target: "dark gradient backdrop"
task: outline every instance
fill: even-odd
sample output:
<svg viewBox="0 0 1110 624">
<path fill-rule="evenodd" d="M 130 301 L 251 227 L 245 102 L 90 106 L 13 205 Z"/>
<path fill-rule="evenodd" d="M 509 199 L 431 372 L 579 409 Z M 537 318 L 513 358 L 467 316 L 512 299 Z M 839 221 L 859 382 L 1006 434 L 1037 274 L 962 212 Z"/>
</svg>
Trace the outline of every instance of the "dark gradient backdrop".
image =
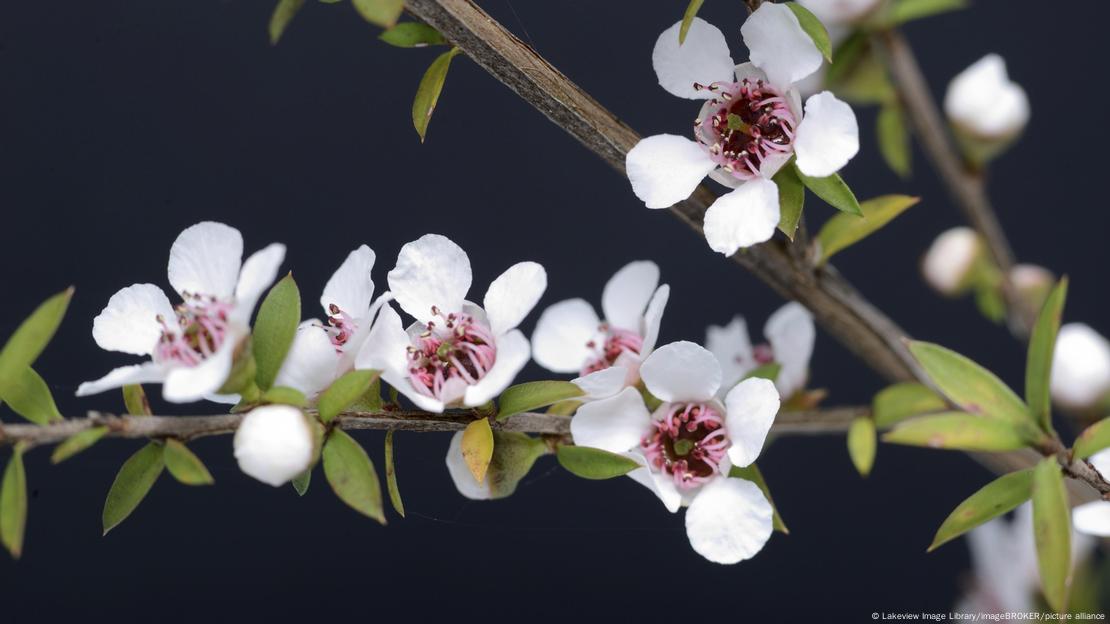
<svg viewBox="0 0 1110 624">
<path fill-rule="evenodd" d="M 129 359 L 98 350 L 90 335 L 91 320 L 118 287 L 146 280 L 164 285 L 168 247 L 181 228 L 206 218 L 242 228 L 250 251 L 277 239 L 289 245 L 288 261 L 310 302 L 349 249 L 366 241 L 380 256 L 375 278 L 380 287 L 400 245 L 429 231 L 448 234 L 470 252 L 479 288 L 513 262 L 531 258 L 547 265 L 551 284 L 542 305 L 578 294 L 596 301 L 610 272 L 632 259 L 654 258 L 673 288 L 661 339 L 703 339 L 705 326 L 742 311 L 756 328 L 782 301 L 663 212 L 646 211 L 623 179 L 465 58 L 456 59 L 424 146 L 409 125 L 409 107 L 419 76 L 437 52 L 390 48 L 346 5 L 307 4 L 276 49 L 265 38 L 272 1 L 104 2 L 0 2 L 0 265 L 3 276 L 0 334 L 6 334 L 39 300 L 73 282 L 79 287 L 68 319 L 39 365 L 67 414 L 121 407 L 116 393 L 74 401 L 75 385 Z M 499 503 L 469 503 L 456 493 L 442 464 L 447 436 L 398 435 L 399 479 L 411 517 L 382 528 L 343 507 L 319 479 L 302 501 L 289 488 L 271 489 L 238 472 L 227 436 L 194 444 L 216 477 L 216 487 L 189 489 L 164 476 L 134 515 L 106 538 L 99 536 L 101 504 L 118 465 L 138 444 L 111 440 L 56 468 L 40 450 L 27 458 L 32 495 L 24 561 L 0 557 L 0 620 L 255 621 L 452 617 L 461 620 L 663 621 L 726 617 L 728 621 L 783 621 L 828 615 L 843 621 L 868 621 L 873 610 L 948 610 L 960 592 L 969 560 L 962 541 L 925 555 L 932 533 L 951 508 L 989 476 L 963 455 L 882 447 L 872 479 L 855 476 L 840 438 L 778 440 L 761 462 L 792 535 L 775 537 L 755 560 L 727 568 L 704 562 L 688 547 L 680 514 L 672 516 L 646 491 L 630 481 L 586 482 L 571 478 L 546 457 L 515 496 Z M 1110 11 L 1104 2 L 1085 0 L 1058 7 L 1030 0 L 981 0 L 974 9 L 908 27 L 934 89 L 981 55 L 999 51 L 1030 93 L 1034 118 L 1027 135 L 992 171 L 991 192 L 1020 257 L 1073 275 L 1067 317 L 1110 331 L 1105 283 L 1107 218 L 1100 190 L 1108 138 L 1098 95 L 1105 55 L 1097 45 Z M 904 184 L 884 168 L 874 148 L 873 110 L 860 110 L 863 151 L 843 172 L 861 198 L 891 192 L 920 194 L 926 199 L 873 239 L 837 258 L 839 267 L 911 334 L 957 347 L 1019 385 L 1025 352 L 1007 333 L 976 316 L 971 301 L 943 302 L 924 289 L 916 269 L 921 252 L 938 232 L 962 220 L 918 154 L 916 179 Z M 480 4 L 642 133 L 684 132 L 696 106 L 656 87 L 649 56 L 657 34 L 680 16 L 685 2 L 487 0 Z M 814 356 L 813 383 L 831 389 L 831 404 L 866 402 L 883 382 L 823 334 Z M 711 0 L 702 13 L 725 30 L 740 60 L 740 2 Z M 380 463 L 381 435 L 360 436 Z M 807 212 L 815 223 L 832 212 L 813 200 Z"/>
</svg>

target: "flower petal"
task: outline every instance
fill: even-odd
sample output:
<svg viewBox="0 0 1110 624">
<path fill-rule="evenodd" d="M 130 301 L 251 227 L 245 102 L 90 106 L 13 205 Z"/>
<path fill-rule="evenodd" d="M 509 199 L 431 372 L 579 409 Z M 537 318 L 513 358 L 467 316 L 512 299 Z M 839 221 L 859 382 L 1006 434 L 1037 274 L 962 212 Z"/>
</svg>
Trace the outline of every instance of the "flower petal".
<svg viewBox="0 0 1110 624">
<path fill-rule="evenodd" d="M 468 386 L 465 391 L 464 404 L 469 407 L 480 406 L 495 398 L 511 385 L 514 379 L 527 363 L 530 357 L 530 345 L 523 333 L 518 330 L 512 330 L 496 338 L 496 359 L 493 366 L 476 384 Z"/>
<path fill-rule="evenodd" d="M 806 102 L 804 116 L 797 128 L 794 144 L 797 166 L 801 172 L 810 177 L 825 177 L 834 174 L 847 164 L 849 160 L 857 154 L 859 149 L 859 133 L 856 117 L 850 106 L 826 90 L 810 97 Z"/>
<path fill-rule="evenodd" d="M 765 178 L 759 177 L 746 182 L 734 190 L 716 199 L 706 212 L 704 223 L 704 232 L 708 243 L 713 250 L 729 256 L 742 248 L 766 241 L 772 237 L 780 219 L 778 189 L 775 183 Z"/>
<path fill-rule="evenodd" d="M 243 238 L 238 230 L 221 223 L 206 221 L 189 227 L 180 234 L 171 247 L 168 269 L 168 278 L 174 289 L 180 294 L 188 293 L 213 296 L 223 299 L 229 298 L 234 294 L 239 275 L 243 251 Z"/>
<path fill-rule="evenodd" d="M 715 82 L 733 82 L 733 63 L 727 41 L 721 31 L 701 18 L 695 17 L 690 25 L 684 43 L 679 43 L 680 22 L 665 30 L 658 38 L 653 51 L 652 60 L 660 85 L 671 94 L 688 99 L 709 99 L 713 94 L 707 90 L 698 90 L 693 87 L 695 83 L 707 86 Z"/>
<path fill-rule="evenodd" d="M 662 346 L 648 357 L 642 364 L 640 374 L 648 389 L 653 395 L 665 402 L 687 401 L 692 402 L 705 401 L 713 399 L 721 383 L 721 369 L 712 353 L 699 345 L 686 341 L 679 341 Z"/>
<path fill-rule="evenodd" d="M 770 380 L 759 378 L 752 378 L 742 381 L 729 391 L 725 398 L 726 412 L 725 426 L 732 443 L 728 451 L 728 457 L 734 466 L 745 467 L 756 461 L 780 407 L 780 399 L 774 384 Z"/>
<path fill-rule="evenodd" d="M 609 398 L 588 402 L 579 407 L 571 421 L 571 434 L 577 446 L 597 448 L 614 453 L 621 453 L 637 447 L 644 436 L 648 434 L 651 428 L 651 417 L 638 390 L 630 387 Z"/>
<path fill-rule="evenodd" d="M 177 328 L 175 311 L 163 291 L 157 286 L 150 284 L 136 284 L 120 290 L 112 296 L 103 311 L 94 319 L 92 332 L 94 340 L 103 349 L 139 355 L 150 355 L 156 346 L 163 330 L 159 317 L 170 327 Z"/>
<path fill-rule="evenodd" d="M 1050 383 L 1051 394 L 1058 403 L 1071 407 L 1082 409 L 1093 407 L 1110 392 L 1110 342 L 1090 326 L 1080 323 L 1068 323 L 1060 328 L 1054 352 Z"/>
<path fill-rule="evenodd" d="M 658 209 L 667 208 L 689 197 L 709 172 L 717 166 L 704 147 L 689 139 L 677 135 L 661 134 L 641 139 L 626 155 L 626 171 L 636 196 L 645 203 L 648 208 Z"/>
<path fill-rule="evenodd" d="M 630 372 L 627 367 L 615 365 L 572 380 L 586 395 L 586 399 L 596 400 L 613 396 L 622 390 L 626 385 Z"/>
<path fill-rule="evenodd" d="M 227 337 L 215 353 L 194 367 L 177 366 L 169 370 L 163 383 L 163 397 L 167 402 L 184 403 L 202 400 L 208 395 L 217 393 L 227 380 L 232 369 L 234 355 L 239 337 L 233 334 Z"/>
<path fill-rule="evenodd" d="M 324 390 L 338 377 L 340 358 L 326 331 L 313 320 L 300 324 L 290 349 L 276 377 L 274 385 L 291 387 L 298 390 L 311 400 Z"/>
<path fill-rule="evenodd" d="M 472 472 L 464 460 L 461 447 L 463 432 L 459 431 L 453 435 L 446 455 L 446 464 L 450 475 L 459 493 L 466 498 L 474 500 L 487 500 L 491 498 L 488 478 L 480 483 L 476 480 Z"/>
<path fill-rule="evenodd" d="M 591 305 L 582 299 L 569 299 L 553 304 L 541 314 L 532 337 L 533 357 L 539 365 L 555 373 L 578 373 L 584 366 L 592 353 L 586 344 L 594 338 L 598 331 L 600 320 Z"/>
<path fill-rule="evenodd" d="M 405 331 L 400 317 L 390 304 L 382 306 L 378 316 L 355 359 L 355 368 L 362 370 L 392 371 L 403 378 L 407 376 L 408 367 L 407 350 L 411 344 L 409 334 Z"/>
<path fill-rule="evenodd" d="M 397 302 L 405 312 L 425 324 L 435 318 L 431 311 L 433 306 L 446 313 L 462 311 L 464 300 L 472 281 L 472 273 L 469 258 L 463 249 L 446 237 L 428 233 L 417 240 L 404 245 L 399 254 L 396 267 L 388 273 L 387 278 L 391 290 Z"/>
<path fill-rule="evenodd" d="M 739 382 L 755 365 L 753 350 L 744 318 L 738 315 L 726 326 L 720 326 L 712 325 L 707 328 L 706 341 L 706 346 L 716 357 L 722 369 L 722 390 L 729 390 Z"/>
<path fill-rule="evenodd" d="M 806 308 L 797 302 L 789 302 L 770 316 L 762 332 L 772 347 L 775 361 L 781 365 L 775 384 L 781 396 L 789 398 L 803 389 L 807 380 L 810 360 L 814 349 L 816 330 L 812 316 Z"/>
<path fill-rule="evenodd" d="M 784 89 L 815 72 L 822 66 L 823 56 L 810 37 L 802 28 L 797 18 L 791 9 L 785 6 L 768 2 L 763 4 L 747 18 L 741 28 L 742 39 L 748 48 L 751 62 L 766 73 L 771 83 L 780 89 Z"/>
<path fill-rule="evenodd" d="M 773 530 L 773 508 L 761 491 L 754 483 L 742 479 L 718 478 L 709 482 L 695 496 L 686 513 L 685 523 L 688 537 L 692 548 L 705 559 L 719 564 L 733 564 L 750 558 L 759 552 L 770 538 Z"/>
<path fill-rule="evenodd" d="M 162 366 L 153 362 L 145 362 L 141 364 L 125 366 L 114 369 L 100 379 L 80 384 L 75 395 L 81 397 L 97 394 L 106 390 L 120 388 L 126 385 L 148 383 L 161 383 L 166 375 L 166 369 Z"/>
<path fill-rule="evenodd" d="M 1110 502 L 1102 501 L 1095 501 L 1080 505 L 1074 508 L 1072 512 L 1073 525 L 1077 531 L 1090 535 L 1102 537 L 1110 537 Z"/>
<path fill-rule="evenodd" d="M 988 54 L 957 75 L 950 83 L 944 101 L 945 112 L 951 120 L 975 134 L 988 138 L 1004 138 L 1022 129 L 1028 121 L 1030 114 L 1028 98 L 1023 88 L 1009 79 L 1004 59 L 996 54 Z"/>
<path fill-rule="evenodd" d="M 235 456 L 241 470 L 246 474 L 271 486 L 278 487 L 297 477 L 312 465 L 316 450 L 315 434 L 309 421 L 301 410 L 287 405 L 265 405 L 257 408 L 248 413 L 236 431 L 233 442 Z"/>
<path fill-rule="evenodd" d="M 491 283 L 486 293 L 483 303 L 491 329 L 495 335 L 500 335 L 518 326 L 531 311 L 544 293 L 547 286 L 547 275 L 544 268 L 536 262 L 520 262 L 509 268 Z"/>
<path fill-rule="evenodd" d="M 670 293 L 669 285 L 665 284 L 657 289 L 649 302 L 643 318 L 643 327 L 642 332 L 643 340 L 640 352 L 641 359 L 648 357 L 654 349 L 658 339 L 660 327 L 663 315 Z"/>
<path fill-rule="evenodd" d="M 634 261 L 621 268 L 606 283 L 602 296 L 602 308 L 606 322 L 615 327 L 631 331 L 639 331 L 645 309 L 658 284 L 659 278 L 659 267 L 652 261 Z"/>
<path fill-rule="evenodd" d="M 319 302 L 327 315 L 331 315 L 329 307 L 333 304 L 356 320 L 366 318 L 373 297 L 374 287 L 371 274 L 376 258 L 375 252 L 365 244 L 350 252 L 344 261 L 327 282 Z"/>
<path fill-rule="evenodd" d="M 236 303 L 233 315 L 236 320 L 245 325 L 249 323 L 251 316 L 260 297 L 276 280 L 279 268 L 284 260 L 286 249 L 284 245 L 279 243 L 272 243 L 263 249 L 251 255 L 242 266 L 235 293 Z"/>
<path fill-rule="evenodd" d="M 622 454 L 640 463 L 643 467 L 635 469 L 626 475 L 650 490 L 661 500 L 668 511 L 675 514 L 681 506 L 683 501 L 682 496 L 674 482 L 673 478 L 668 474 L 652 470 L 648 467 L 646 459 L 636 450 Z"/>
</svg>

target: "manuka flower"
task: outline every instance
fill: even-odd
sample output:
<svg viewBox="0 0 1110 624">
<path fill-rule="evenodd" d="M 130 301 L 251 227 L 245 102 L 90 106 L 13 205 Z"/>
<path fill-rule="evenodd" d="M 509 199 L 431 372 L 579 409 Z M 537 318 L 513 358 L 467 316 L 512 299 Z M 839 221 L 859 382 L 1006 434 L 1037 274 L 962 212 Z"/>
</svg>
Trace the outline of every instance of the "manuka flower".
<svg viewBox="0 0 1110 624">
<path fill-rule="evenodd" d="M 1096 410 L 1100 408 L 1110 407 L 1110 342 L 1090 326 L 1080 323 L 1067 323 L 1060 328 L 1055 347 L 1050 382 L 1050 391 L 1054 400 L 1061 405 L 1074 410 Z M 1110 460 L 1105 466 L 1110 469 Z"/>
<path fill-rule="evenodd" d="M 989 54 L 973 64 L 956 76 L 949 85 L 944 102 L 944 108 L 951 122 L 961 131 L 975 137 L 992 140 L 1010 139 L 1022 130 L 1028 121 L 1030 114 L 1028 98 L 1023 88 L 1009 79 L 1004 59 L 996 54 Z"/>
<path fill-rule="evenodd" d="M 790 398 L 805 388 L 816 335 L 816 331 L 811 314 L 800 304 L 792 302 L 783 306 L 768 318 L 763 330 L 763 335 L 767 341 L 753 347 L 743 317 L 737 316 L 726 326 L 711 326 L 707 329 L 706 346 L 718 360 L 723 374 L 722 391 L 730 389 L 750 372 L 760 366 L 777 363 L 780 367 L 775 383 L 781 397 Z"/>
<path fill-rule="evenodd" d="M 315 459 L 317 451 L 316 433 L 311 422 L 301 410 L 287 405 L 266 405 L 254 409 L 245 416 L 234 436 L 234 454 L 242 471 L 249 476 L 275 487 L 283 485 L 307 470 Z"/>
</svg>

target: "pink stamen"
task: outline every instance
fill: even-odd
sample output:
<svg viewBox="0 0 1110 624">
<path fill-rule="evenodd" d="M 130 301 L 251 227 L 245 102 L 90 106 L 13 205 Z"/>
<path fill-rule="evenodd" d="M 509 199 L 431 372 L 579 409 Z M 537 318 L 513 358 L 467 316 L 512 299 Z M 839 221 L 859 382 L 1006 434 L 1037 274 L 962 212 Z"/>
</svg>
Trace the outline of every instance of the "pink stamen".
<svg viewBox="0 0 1110 624">
<path fill-rule="evenodd" d="M 773 87 L 760 81 L 745 79 L 736 83 L 714 83 L 708 87 L 695 85 L 698 89 L 708 89 L 718 95 L 706 103 L 702 115 L 695 121 L 694 136 L 708 151 L 713 160 L 727 172 L 739 179 L 746 180 L 760 176 L 763 163 L 771 154 L 790 154 L 793 150 L 794 133 L 797 122 L 786 98 Z M 730 128 L 728 121 L 730 115 L 738 116 L 743 125 L 739 128 Z"/>
<path fill-rule="evenodd" d="M 157 320 L 162 327 L 162 333 L 153 355 L 155 361 L 189 367 L 196 366 L 218 351 L 228 336 L 230 327 L 229 318 L 233 305 L 210 297 L 185 293 L 184 302 L 175 308 L 176 326 L 171 326 L 165 317 L 158 316 Z"/>
<path fill-rule="evenodd" d="M 607 324 L 599 326 L 599 332 L 605 335 L 605 341 L 599 350 L 597 340 L 592 340 L 587 343 L 587 347 L 595 352 L 581 371 L 582 376 L 608 368 L 614 365 L 621 355 L 626 353 L 636 356 L 640 355 L 643 345 L 643 339 L 638 333 L 613 327 Z"/>
<path fill-rule="evenodd" d="M 427 331 L 413 339 L 413 344 L 408 349 L 410 383 L 420 393 L 430 397 L 443 400 L 446 385 L 453 379 L 459 379 L 468 385 L 475 385 L 489 372 L 496 360 L 496 348 L 494 338 L 489 328 L 469 315 L 460 313 L 443 314 L 436 306 L 431 311 L 444 322 L 442 330 L 433 322 L 427 323 Z"/>
<path fill-rule="evenodd" d="M 648 461 L 652 466 L 671 475 L 677 487 L 688 489 L 702 485 L 720 473 L 722 463 L 731 444 L 724 426 L 724 419 L 717 407 L 709 403 L 673 403 L 664 405 L 656 414 L 652 424 L 653 429 L 641 442 L 641 446 Z"/>
</svg>

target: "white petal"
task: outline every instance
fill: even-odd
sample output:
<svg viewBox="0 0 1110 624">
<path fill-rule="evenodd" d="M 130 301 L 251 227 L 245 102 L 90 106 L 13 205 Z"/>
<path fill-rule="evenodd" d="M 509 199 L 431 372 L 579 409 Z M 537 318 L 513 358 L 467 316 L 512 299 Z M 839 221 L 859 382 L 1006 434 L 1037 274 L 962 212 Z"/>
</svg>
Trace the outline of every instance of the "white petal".
<svg viewBox="0 0 1110 624">
<path fill-rule="evenodd" d="M 827 27 L 831 26 L 848 24 L 862 17 L 877 6 L 882 0 L 798 0 L 798 3 L 808 9 Z"/>
<path fill-rule="evenodd" d="M 296 408 L 284 405 L 267 405 L 255 409 L 246 415 L 236 432 L 233 442 L 235 456 L 242 471 L 249 476 L 275 487 L 285 484 L 302 473 L 310 467 L 315 457 L 315 434 L 305 414 Z"/>
<path fill-rule="evenodd" d="M 726 410 L 726 429 L 732 444 L 728 451 L 729 460 L 736 466 L 745 468 L 757 459 L 780 406 L 780 399 L 774 384 L 770 380 L 758 378 L 750 378 L 739 383 L 728 393 L 725 400 Z"/>
<path fill-rule="evenodd" d="M 1004 60 L 998 54 L 988 54 L 956 76 L 949 85 L 944 102 L 945 111 L 951 120 L 975 134 L 988 138 L 1004 138 L 1021 130 L 1028 121 L 1030 114 L 1028 98 L 1021 86 L 1009 80 Z"/>
<path fill-rule="evenodd" d="M 463 459 L 461 444 L 463 432 L 459 431 L 453 435 L 446 455 L 446 464 L 450 475 L 459 493 L 468 499 L 477 500 L 487 500 L 491 498 L 488 478 L 480 483 L 475 479 L 473 474 Z"/>
<path fill-rule="evenodd" d="M 722 564 L 734 564 L 752 557 L 760 551 L 769 539 L 773 530 L 773 508 L 756 485 L 746 480 L 729 478 L 718 478 L 709 482 L 696 494 L 686 513 L 685 523 L 690 544 L 695 551 L 707 560 Z"/>
<path fill-rule="evenodd" d="M 849 160 L 857 154 L 859 149 L 859 134 L 857 120 L 851 107 L 826 90 L 810 97 L 806 102 L 804 115 L 796 131 L 794 148 L 797 159 L 796 163 L 800 171 L 809 177 L 825 177 L 834 174 L 847 164 Z"/>
<path fill-rule="evenodd" d="M 376 320 L 355 359 L 355 368 L 362 370 L 391 371 L 406 378 L 408 369 L 407 349 L 412 343 L 402 324 L 401 318 L 391 305 L 383 305 Z"/>
<path fill-rule="evenodd" d="M 704 147 L 689 139 L 677 135 L 661 134 L 641 139 L 626 155 L 626 172 L 636 195 L 649 208 L 658 209 L 667 208 L 689 197 L 709 172 L 717 166 Z"/>
<path fill-rule="evenodd" d="M 783 306 L 770 317 L 764 327 L 764 335 L 770 344 L 775 361 L 782 366 L 775 383 L 782 397 L 790 397 L 803 389 L 807 380 L 810 360 L 814 349 L 816 330 L 812 316 L 806 308 L 797 302 L 792 302 Z"/>
<path fill-rule="evenodd" d="M 287 386 L 298 390 L 311 400 L 330 385 L 338 377 L 340 358 L 326 331 L 312 322 L 302 324 L 298 329 L 290 349 L 279 371 L 274 384 L 278 386 Z"/>
<path fill-rule="evenodd" d="M 371 274 L 376 258 L 374 251 L 366 245 L 362 245 L 351 252 L 327 282 L 320 299 L 320 303 L 326 314 L 330 316 L 329 306 L 334 305 L 357 320 L 366 316 L 373 297 L 374 287 Z"/>
<path fill-rule="evenodd" d="M 730 256 L 740 249 L 769 240 L 773 235 L 780 218 L 778 189 L 775 183 L 765 178 L 759 177 L 748 181 L 732 191 L 716 199 L 706 212 L 704 223 L 704 232 L 708 243 L 713 250 Z"/>
<path fill-rule="evenodd" d="M 1110 537 L 1110 502 L 1102 501 L 1095 501 L 1080 505 L 1074 508 L 1072 513 L 1073 525 L 1077 531 L 1087 534 L 1102 537 Z"/>
<path fill-rule="evenodd" d="M 983 246 L 977 233 L 969 227 L 956 227 L 945 231 L 936 238 L 926 253 L 922 265 L 922 272 L 927 282 L 937 291 L 946 295 L 957 295 L 966 287 L 973 265 L 982 252 Z"/>
<path fill-rule="evenodd" d="M 652 261 L 634 261 L 621 268 L 607 281 L 602 296 L 602 308 L 606 322 L 615 327 L 631 331 L 639 331 L 645 309 L 658 284 L 659 278 L 659 267 Z"/>
<path fill-rule="evenodd" d="M 600 449 L 615 453 L 621 453 L 637 447 L 644 436 L 651 430 L 651 417 L 638 390 L 634 388 L 627 388 L 618 394 L 609 398 L 588 402 L 579 407 L 571 421 L 571 432 L 575 445 Z"/>
<path fill-rule="evenodd" d="M 165 368 L 152 362 L 146 362 L 142 364 L 133 365 L 116 368 L 100 379 L 80 384 L 75 395 L 81 397 L 96 394 L 111 389 L 121 388 L 126 385 L 148 383 L 160 383 L 164 380 L 166 373 Z"/>
<path fill-rule="evenodd" d="M 266 290 L 275 282 L 279 268 L 284 260 L 286 249 L 284 245 L 279 243 L 272 243 L 263 249 L 251 255 L 243 265 L 235 291 L 236 305 L 233 315 L 242 324 L 249 324 L 250 318 L 259 299 Z"/>
<path fill-rule="evenodd" d="M 444 402 L 429 396 L 419 393 L 409 381 L 407 374 L 394 371 L 387 370 L 382 372 L 381 379 L 387 384 L 395 389 L 415 404 L 420 409 L 436 413 L 442 413 L 446 408 Z"/>
<path fill-rule="evenodd" d="M 170 369 L 163 384 L 163 398 L 167 401 L 175 403 L 186 403 L 200 400 L 208 395 L 217 393 L 227 380 L 233 365 L 233 358 L 238 338 L 233 335 L 228 337 L 215 353 L 196 366 L 191 367 L 179 366 Z"/>
<path fill-rule="evenodd" d="M 205 221 L 189 227 L 182 232 L 172 245 L 168 266 L 168 278 L 174 289 L 180 294 L 187 293 L 213 296 L 223 299 L 229 298 L 234 294 L 242 260 L 243 240 L 238 230 L 224 224 Z"/>
<path fill-rule="evenodd" d="M 491 329 L 495 335 L 499 335 L 517 327 L 531 311 L 544 293 L 547 286 L 547 274 L 542 266 L 534 262 L 520 262 L 509 268 L 491 283 L 486 293 L 483 303 Z"/>
<path fill-rule="evenodd" d="M 399 254 L 396 267 L 388 273 L 387 278 L 391 290 L 397 302 L 405 312 L 424 323 L 434 319 L 431 309 L 435 306 L 445 313 L 458 312 L 462 310 L 464 300 L 472 281 L 471 265 L 467 254 L 454 242 L 442 235 L 428 234 L 417 240 L 404 245 Z"/>
<path fill-rule="evenodd" d="M 768 2 L 763 4 L 747 18 L 741 28 L 742 39 L 749 50 L 750 61 L 766 73 L 772 84 L 783 89 L 817 71 L 823 62 L 823 56 L 811 39 L 805 32 L 791 9 L 785 6 Z"/>
<path fill-rule="evenodd" d="M 1081 323 L 1068 323 L 1060 328 L 1055 348 L 1051 376 L 1050 387 L 1053 398 L 1062 405 L 1081 409 L 1093 407 L 1110 393 L 1110 342 L 1091 327 Z"/>
<path fill-rule="evenodd" d="M 640 353 L 641 360 L 651 354 L 657 342 L 662 318 L 670 293 L 669 285 L 665 284 L 657 289 L 649 302 L 643 318 L 643 325 L 642 334 L 643 340 Z"/>
<path fill-rule="evenodd" d="M 641 366 L 640 374 L 649 391 L 656 397 L 665 402 L 693 402 L 710 400 L 714 397 L 721 383 L 721 369 L 712 353 L 699 345 L 686 341 L 679 341 L 662 346 L 648 357 Z"/>
<path fill-rule="evenodd" d="M 627 367 L 615 365 L 572 380 L 586 395 L 587 399 L 600 399 L 610 397 L 621 391 L 627 384 L 630 371 Z"/>
<path fill-rule="evenodd" d="M 717 359 L 722 369 L 722 390 L 729 390 L 739 382 L 748 371 L 755 367 L 753 350 L 744 318 L 737 315 L 727 326 L 712 325 L 707 328 L 706 341 L 706 347 Z"/>
<path fill-rule="evenodd" d="M 550 371 L 558 373 L 578 373 L 584 366 L 592 353 L 586 344 L 594 338 L 598 331 L 600 321 L 592 306 L 582 299 L 568 299 L 549 306 L 541 315 L 532 336 L 533 356 L 537 363 Z"/>
<path fill-rule="evenodd" d="M 652 491 L 661 500 L 668 511 L 675 514 L 681 506 L 683 501 L 682 495 L 678 490 L 673 478 L 668 474 L 651 470 L 647 465 L 646 459 L 637 451 L 624 453 L 624 455 L 640 463 L 643 467 L 632 470 L 627 476 Z"/>
<path fill-rule="evenodd" d="M 92 332 L 94 340 L 103 349 L 139 355 L 151 355 L 163 331 L 157 318 L 161 317 L 170 328 L 177 328 L 176 314 L 164 292 L 157 286 L 150 284 L 136 284 L 120 290 L 112 296 L 103 311 L 94 319 Z"/>
<path fill-rule="evenodd" d="M 671 94 L 688 99 L 706 99 L 713 96 L 708 90 L 695 90 L 694 83 L 707 86 L 715 82 L 733 82 L 733 63 L 727 41 L 719 29 L 700 18 L 694 17 L 683 44 L 679 44 L 680 21 L 660 34 L 653 51 L 652 60 L 660 85 Z"/>
<path fill-rule="evenodd" d="M 496 359 L 493 366 L 481 380 L 465 389 L 464 405 L 471 407 L 480 406 L 495 398 L 511 385 L 516 376 L 527 363 L 530 357 L 530 347 L 527 338 L 518 330 L 513 330 L 505 334 L 498 336 L 496 340 Z"/>
</svg>

